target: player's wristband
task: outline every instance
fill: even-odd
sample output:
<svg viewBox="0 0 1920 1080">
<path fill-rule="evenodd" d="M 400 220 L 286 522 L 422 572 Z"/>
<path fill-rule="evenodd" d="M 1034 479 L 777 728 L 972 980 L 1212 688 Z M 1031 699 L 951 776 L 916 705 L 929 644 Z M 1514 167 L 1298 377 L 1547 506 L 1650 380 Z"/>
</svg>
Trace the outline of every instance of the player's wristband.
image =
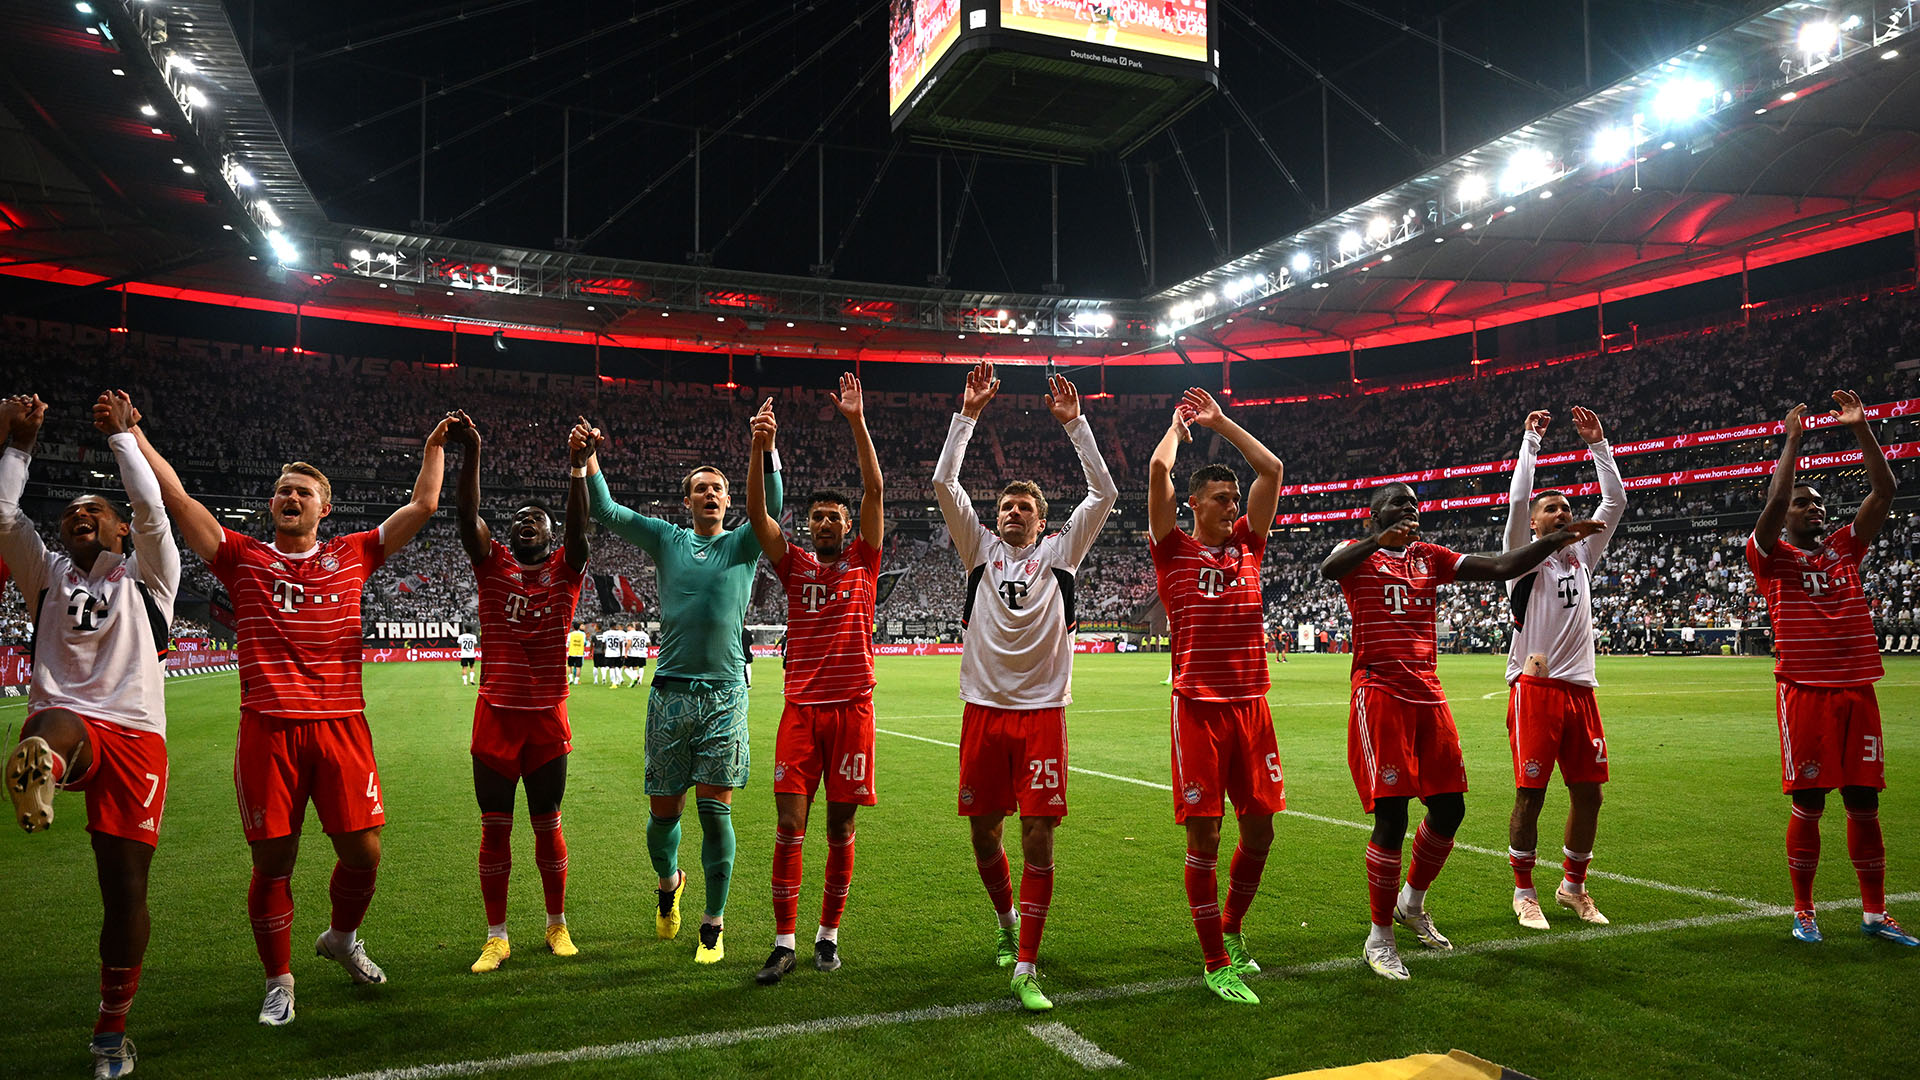
<svg viewBox="0 0 1920 1080">
<path fill-rule="evenodd" d="M 585 466 L 576 466 L 570 468 L 570 476 L 574 478 L 585 478 L 587 475 L 587 470 Z"/>
<path fill-rule="evenodd" d="M 778 472 L 781 467 L 777 449 L 771 449 L 763 453 L 763 471 L 768 474 Z"/>
</svg>

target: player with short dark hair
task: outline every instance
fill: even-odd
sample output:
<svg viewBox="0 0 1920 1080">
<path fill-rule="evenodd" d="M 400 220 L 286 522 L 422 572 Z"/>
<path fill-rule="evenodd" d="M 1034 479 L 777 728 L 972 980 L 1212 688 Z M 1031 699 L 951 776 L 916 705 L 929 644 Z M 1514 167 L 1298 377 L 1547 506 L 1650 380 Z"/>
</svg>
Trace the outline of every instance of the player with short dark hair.
<svg viewBox="0 0 1920 1080">
<path fill-rule="evenodd" d="M 581 670 L 584 665 L 587 648 L 587 635 L 580 622 L 574 622 L 566 638 L 567 678 L 569 685 L 578 685 Z"/>
<path fill-rule="evenodd" d="M 815 968 L 828 972 L 839 968 L 838 934 L 851 883 L 855 850 L 855 819 L 858 806 L 876 804 L 873 635 L 878 571 L 885 520 L 883 476 L 864 416 L 864 400 L 858 378 L 843 373 L 833 403 L 850 424 L 863 481 L 858 537 L 851 537 L 851 505 L 845 494 L 817 490 L 807 498 L 810 551 L 791 541 L 767 510 L 760 469 L 749 467 L 748 520 L 786 592 L 788 603 L 783 669 L 785 702 L 776 739 L 774 789 L 777 817 L 771 888 L 775 922 L 774 948 L 756 979 L 762 986 L 776 983 L 794 968 L 804 837 L 812 801 L 824 778 L 828 805 L 828 853 L 814 956 Z"/>
<path fill-rule="evenodd" d="M 1885 786 L 1885 746 L 1875 686 L 1885 673 L 1861 578 L 1861 563 L 1887 519 L 1897 484 L 1857 394 L 1835 390 L 1830 418 L 1853 431 L 1871 488 L 1849 524 L 1828 532 L 1826 499 L 1817 488 L 1794 479 L 1808 406 L 1797 404 L 1785 417 L 1782 453 L 1772 475 L 1767 500 L 1745 549 L 1748 563 L 1766 597 L 1774 638 L 1777 718 L 1781 744 L 1782 786 L 1793 802 L 1785 841 L 1794 901 L 1792 936 L 1810 944 L 1823 940 L 1814 915 L 1813 884 L 1820 854 L 1820 823 L 1828 793 L 1838 786 L 1847 815 L 1847 845 L 1862 897 L 1864 935 L 1912 947 L 1920 943 L 1887 914 L 1885 902 L 1885 847 L 1878 815 L 1879 793 Z"/>
<path fill-rule="evenodd" d="M 1446 861 L 1463 817 L 1467 781 L 1457 729 L 1435 672 L 1437 589 L 1454 581 L 1505 581 L 1531 571 L 1554 552 L 1604 529 L 1599 521 L 1574 522 L 1523 547 L 1498 554 L 1466 554 L 1418 539 L 1420 502 L 1410 485 L 1392 482 L 1372 492 L 1367 536 L 1338 544 L 1320 566 L 1321 577 L 1339 583 L 1352 618 L 1353 656 L 1348 741 L 1349 766 L 1364 809 L 1375 818 L 1366 858 L 1372 924 L 1362 955 L 1373 972 L 1394 980 L 1410 977 L 1393 938 L 1393 922 L 1405 925 L 1429 949 L 1452 949 L 1423 906 L 1426 892 Z M 1419 798 L 1428 809 L 1415 837 L 1405 885 L 1401 887 L 1401 857 L 1412 798 Z"/>
<path fill-rule="evenodd" d="M 506 545 L 495 539 L 480 512 L 481 435 L 472 419 L 460 410 L 448 430 L 448 441 L 464 449 L 456 496 L 456 520 L 461 542 L 473 565 L 478 587 L 478 614 L 489 649 L 480 676 L 470 749 L 482 830 L 478 862 L 488 933 L 473 973 L 495 972 L 512 954 L 506 920 L 515 790 L 524 783 L 546 911 L 545 944 L 557 956 L 577 955 L 564 914 L 568 857 L 561 816 L 572 733 L 565 707 L 573 672 L 561 659 L 576 660 L 584 638 L 573 621 L 589 555 L 587 495 L 582 477 L 570 480 L 562 546 L 555 550 L 552 517 L 542 504 L 528 502 L 513 511 Z"/>
<path fill-rule="evenodd" d="M 1064 708 L 1070 701 L 1076 618 L 1073 598 L 1077 572 L 1119 496 L 1071 381 L 1050 375 L 1047 409 L 1066 431 L 1085 474 L 1088 490 L 1061 532 L 1046 536 L 1046 502 L 1037 484 L 1022 480 L 1005 485 L 998 499 L 995 530 L 981 524 L 959 476 L 978 417 L 1000 388 L 991 365 L 983 361 L 969 372 L 960 410 L 954 417 L 934 475 L 934 494 L 967 577 L 959 690 L 964 705 L 961 734 L 958 812 L 968 819 L 977 867 L 999 920 L 996 962 L 1016 967 L 1010 988 L 1026 1010 L 1041 1011 L 1053 1007 L 1038 984 L 1037 955 L 1054 888 L 1053 833 L 1066 812 L 1067 749 Z M 1024 868 L 1017 919 L 1009 865 L 1003 847 L 1004 818 L 1019 812 Z"/>
<path fill-rule="evenodd" d="M 0 554 L 12 570 L 34 627 L 34 661 L 25 722 L 5 766 L 5 780 L 20 825 L 29 833 L 45 830 L 53 821 L 53 792 L 59 788 L 86 792 L 87 821 L 103 906 L 99 943 L 100 1001 L 90 1047 L 96 1079 L 126 1076 L 134 1070 L 137 1051 L 125 1032 L 151 930 L 147 901 L 149 872 L 162 823 L 168 777 L 164 666 L 181 565 L 155 478 L 130 431 L 141 420 L 127 393 L 104 392 L 94 407 L 94 426 L 106 434 L 133 507 L 129 517 L 100 495 L 83 495 L 68 502 L 58 525 L 63 552 L 49 550 L 19 506 L 33 450 L 48 407 L 35 396 L 11 398 L 0 404 L 0 431 L 10 442 L 0 458 Z"/>
<path fill-rule="evenodd" d="M 416 536 L 438 507 L 448 417 L 426 437 L 412 497 L 375 529 L 318 540 L 319 522 L 332 513 L 331 486 L 320 469 L 299 461 L 283 467 L 268 506 L 275 538 L 271 544 L 226 529 L 206 506 L 188 495 L 177 473 L 139 431 L 141 448 L 159 480 L 165 505 L 187 543 L 226 588 L 233 605 L 240 654 L 241 716 L 236 743 L 234 779 L 254 872 L 246 904 L 268 987 L 258 1020 L 275 1027 L 295 1019 L 290 936 L 294 910 L 290 883 L 307 802 L 311 800 L 338 856 L 329 889 L 332 908 L 329 926 L 316 940 L 316 954 L 339 963 L 357 984 L 386 982 L 385 972 L 368 957 L 357 932 L 374 895 L 385 811 L 361 686 L 361 596 L 368 577 Z"/>
<path fill-rule="evenodd" d="M 760 548 L 752 529 L 723 525 L 732 498 L 726 476 L 711 465 L 697 468 L 683 480 L 683 501 L 694 526 L 688 529 L 619 505 L 613 500 L 595 453 L 606 437 L 582 418 L 568 438 L 575 475 L 586 477 L 594 518 L 649 554 L 656 564 L 663 652 L 647 697 L 645 790 L 650 802 L 646 844 L 658 881 L 657 935 L 671 940 L 680 929 L 679 905 L 687 874 L 677 865 L 686 790 L 694 789 L 703 833 L 702 862 L 706 884 L 706 906 L 694 962 L 711 965 L 724 957 L 723 925 L 735 853 L 731 808 L 732 792 L 746 783 L 750 770 L 747 723 L 748 699 L 740 641 Z M 769 398 L 751 420 L 753 462 L 766 472 L 768 512 L 777 517 L 783 501 L 776 444 L 777 430 Z"/>
<path fill-rule="evenodd" d="M 1241 921 L 1256 896 L 1273 838 L 1273 815 L 1285 808 L 1284 776 L 1266 696 L 1270 687 L 1260 569 L 1278 502 L 1284 464 L 1271 450 L 1225 415 L 1210 393 L 1189 388 L 1149 462 L 1148 520 L 1157 591 L 1166 610 L 1174 644 L 1171 750 L 1175 821 L 1186 829 L 1185 889 L 1203 957 L 1207 987 L 1228 1003 L 1259 1004 L 1242 975 L 1260 971 L 1245 945 Z M 1190 440 L 1193 422 L 1214 431 L 1239 450 L 1256 472 L 1242 516 L 1238 475 L 1218 462 L 1198 467 L 1190 477 L 1188 503 L 1195 523 L 1191 534 L 1178 528 L 1172 472 L 1179 444 Z M 1225 913 L 1219 902 L 1217 864 L 1226 801 L 1231 800 L 1240 834 L 1230 864 Z"/>
<path fill-rule="evenodd" d="M 1593 461 L 1602 498 L 1593 516 L 1607 529 L 1552 554 L 1534 570 L 1506 583 L 1514 626 L 1506 675 L 1510 689 L 1507 721 L 1517 794 L 1509 825 L 1509 861 L 1516 881 L 1512 909 L 1523 928 L 1549 929 L 1532 882 L 1539 820 L 1548 783 L 1557 764 L 1569 793 L 1570 807 L 1563 839 L 1563 880 L 1555 890 L 1556 902 L 1590 924 L 1608 924 L 1586 889 L 1602 799 L 1601 788 L 1609 776 L 1606 736 L 1593 692 L 1597 684 L 1591 578 L 1626 507 L 1626 493 L 1599 417 L 1587 408 L 1575 406 L 1571 418 Z M 1535 462 L 1552 413 L 1538 409 L 1528 415 L 1511 483 L 1504 547 L 1512 551 L 1571 523 L 1574 514 L 1566 494 L 1556 490 L 1532 491 Z"/>
</svg>

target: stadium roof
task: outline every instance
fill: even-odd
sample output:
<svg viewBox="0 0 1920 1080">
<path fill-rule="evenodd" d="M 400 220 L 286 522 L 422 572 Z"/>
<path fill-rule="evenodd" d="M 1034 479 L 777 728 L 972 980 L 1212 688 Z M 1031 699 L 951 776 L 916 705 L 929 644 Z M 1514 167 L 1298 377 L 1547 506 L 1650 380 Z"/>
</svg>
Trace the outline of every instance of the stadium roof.
<svg viewBox="0 0 1920 1080">
<path fill-rule="evenodd" d="M 1909 45 L 1910 18 L 1860 20 L 1845 3 L 1791 3 L 1736 23 L 1657 63 L 1281 238 L 1144 299 L 905 286 L 637 260 L 330 221 L 284 142 L 218 0 L 38 6 L 7 16 L 0 57 L 12 77 L 0 99 L 0 271 L 51 280 L 322 317 L 649 348 L 926 361 L 1075 359 L 1130 363 L 1270 359 L 1446 337 L 1763 266 L 1908 230 L 1920 223 L 1920 46 Z"/>
</svg>

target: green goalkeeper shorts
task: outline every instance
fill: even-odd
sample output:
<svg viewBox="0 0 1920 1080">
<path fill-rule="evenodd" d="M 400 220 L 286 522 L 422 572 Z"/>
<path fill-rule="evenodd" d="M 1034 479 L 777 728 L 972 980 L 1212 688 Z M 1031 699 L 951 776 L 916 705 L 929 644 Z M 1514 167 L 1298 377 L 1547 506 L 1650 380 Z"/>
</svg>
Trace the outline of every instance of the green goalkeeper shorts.
<svg viewBox="0 0 1920 1080">
<path fill-rule="evenodd" d="M 650 796 L 677 796 L 698 783 L 729 788 L 744 788 L 750 772 L 747 717 L 749 696 L 746 685 L 656 678 L 649 692 L 645 737 L 645 793 Z"/>
</svg>

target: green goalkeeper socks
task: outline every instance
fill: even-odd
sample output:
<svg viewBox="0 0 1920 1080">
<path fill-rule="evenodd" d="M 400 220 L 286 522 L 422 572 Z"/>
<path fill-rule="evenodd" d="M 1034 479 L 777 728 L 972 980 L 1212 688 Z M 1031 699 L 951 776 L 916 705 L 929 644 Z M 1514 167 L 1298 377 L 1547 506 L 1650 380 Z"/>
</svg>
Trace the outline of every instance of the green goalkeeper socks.
<svg viewBox="0 0 1920 1080">
<path fill-rule="evenodd" d="M 698 798 L 697 807 L 703 832 L 702 855 L 706 895 L 706 915 L 717 919 L 724 915 L 736 849 L 736 842 L 729 804 L 713 798 Z"/>
<path fill-rule="evenodd" d="M 663 879 L 673 878 L 678 872 L 678 852 L 681 841 L 681 819 L 677 816 L 671 819 L 662 819 L 649 814 L 646 830 L 647 845 L 651 863 L 658 878 Z"/>
</svg>

